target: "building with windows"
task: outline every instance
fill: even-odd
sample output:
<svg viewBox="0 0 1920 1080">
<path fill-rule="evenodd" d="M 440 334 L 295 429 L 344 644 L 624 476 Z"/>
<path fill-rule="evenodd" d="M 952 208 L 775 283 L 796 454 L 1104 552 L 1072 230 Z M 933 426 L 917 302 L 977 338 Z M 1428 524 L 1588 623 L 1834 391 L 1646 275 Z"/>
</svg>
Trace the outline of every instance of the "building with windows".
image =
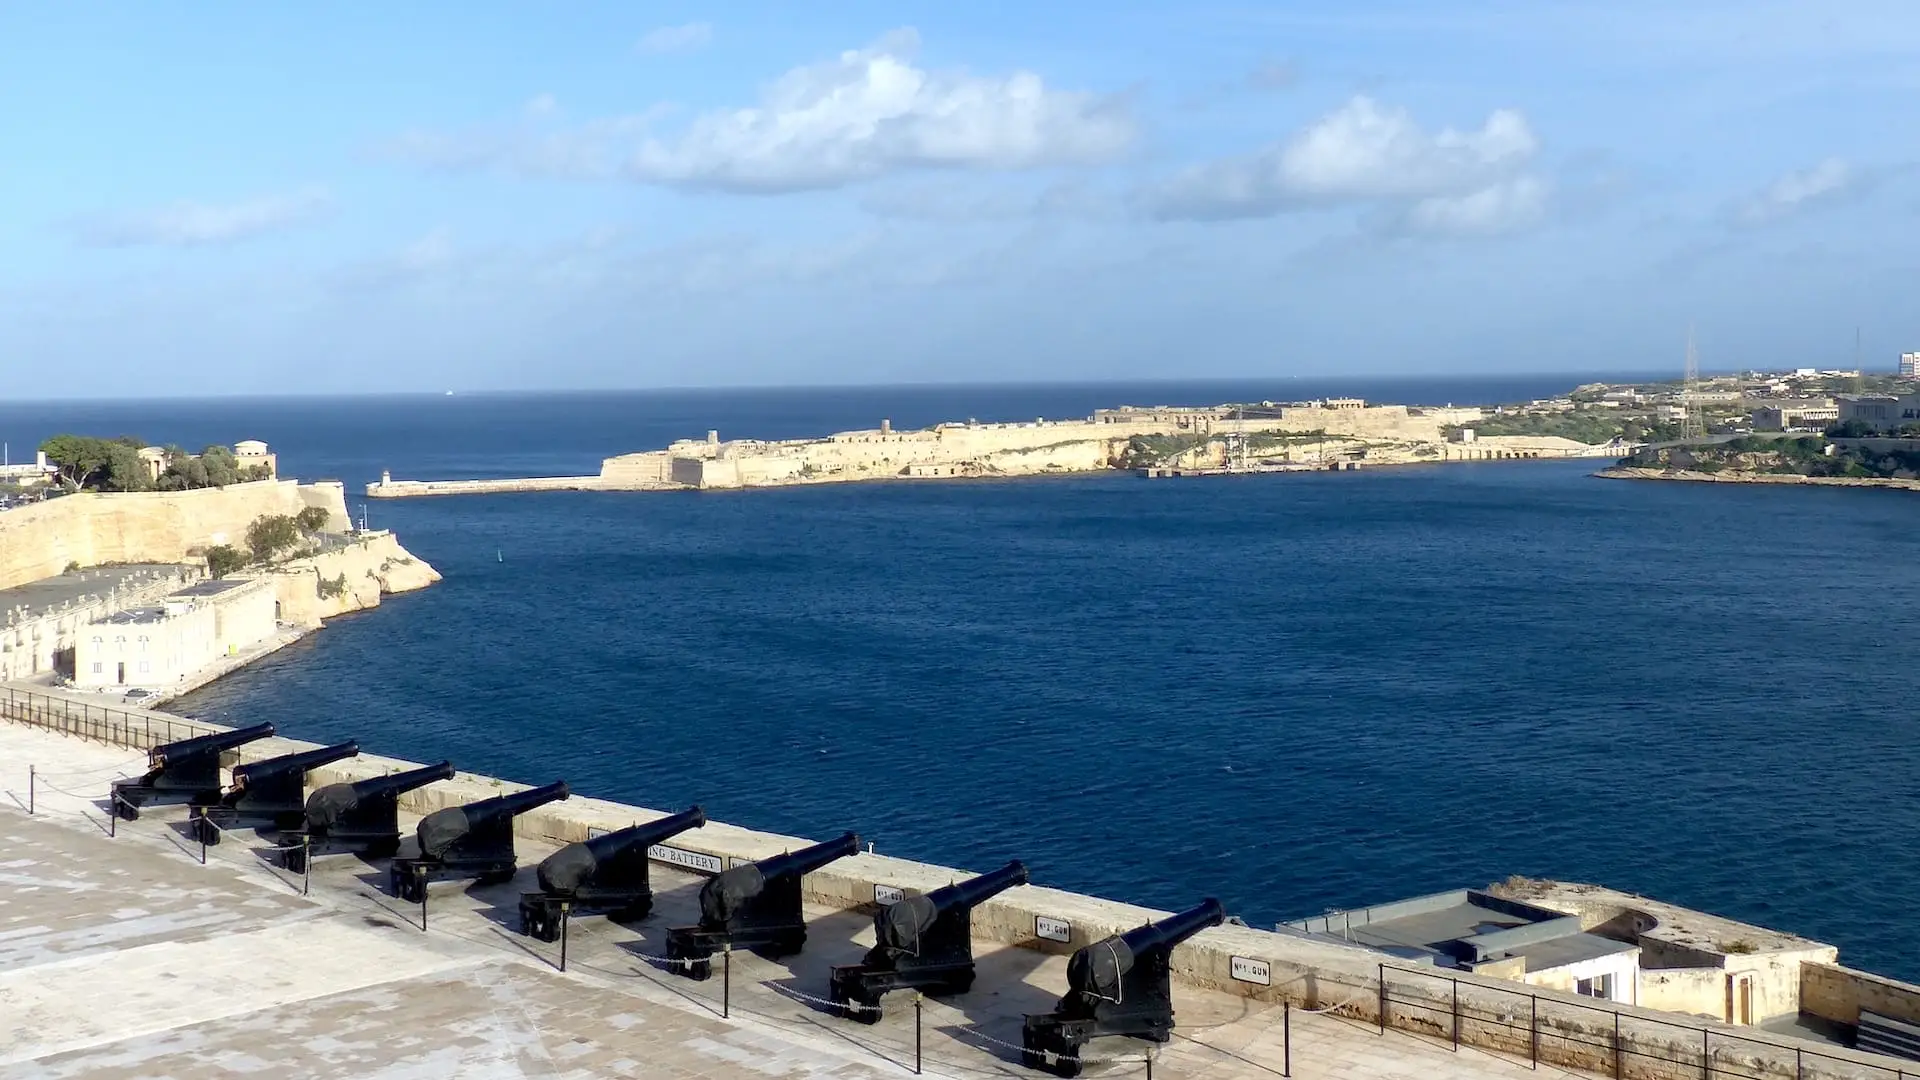
<svg viewBox="0 0 1920 1080">
<path fill-rule="evenodd" d="M 1920 378 L 1920 352 L 1906 352 L 1901 354 L 1898 367 L 1899 374 L 1906 377 L 1915 377 Z"/>
<path fill-rule="evenodd" d="M 1843 423 L 1858 420 L 1882 431 L 1894 431 L 1909 424 L 1920 424 L 1920 395 L 1891 396 L 1886 394 L 1842 397 L 1838 403 L 1838 420 Z"/>
<path fill-rule="evenodd" d="M 276 628 L 277 603 L 274 582 L 264 579 L 217 579 L 198 582 L 150 604 L 125 608 L 92 620 L 76 634 L 74 684 L 83 688 L 116 687 L 169 688 L 224 656 L 232 655 L 272 635 Z"/>
</svg>

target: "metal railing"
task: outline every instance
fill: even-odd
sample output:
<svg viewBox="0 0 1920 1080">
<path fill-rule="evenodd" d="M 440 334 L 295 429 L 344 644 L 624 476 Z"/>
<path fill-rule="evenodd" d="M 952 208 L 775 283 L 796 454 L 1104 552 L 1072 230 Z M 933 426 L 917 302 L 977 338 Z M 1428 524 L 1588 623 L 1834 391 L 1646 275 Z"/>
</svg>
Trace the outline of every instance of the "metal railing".
<svg viewBox="0 0 1920 1080">
<path fill-rule="evenodd" d="M 0 718 L 105 744 L 145 750 L 154 746 L 221 730 L 212 726 L 184 719 L 130 711 L 12 687 L 0 688 Z"/>
<path fill-rule="evenodd" d="M 1612 1076 L 1617 1079 L 1699 1077 L 1703 1080 L 1799 1080 L 1811 1076 L 1858 1078 L 1862 1080 L 1920 1080 L 1920 1065 L 1910 1071 L 1728 1031 L 1701 1021 L 1665 1020 L 1595 1002 L 1592 1006 L 1555 993 L 1544 1000 L 1533 988 L 1506 988 L 1477 978 L 1467 982 L 1468 997 L 1461 997 L 1462 978 L 1450 972 L 1379 964 L 1378 1024 L 1382 1035 L 1390 1026 L 1449 1039 L 1456 1050 L 1464 1043 L 1514 1054 L 1537 1067 L 1543 1062 Z M 1486 1004 L 1490 995 L 1501 1005 Z"/>
</svg>

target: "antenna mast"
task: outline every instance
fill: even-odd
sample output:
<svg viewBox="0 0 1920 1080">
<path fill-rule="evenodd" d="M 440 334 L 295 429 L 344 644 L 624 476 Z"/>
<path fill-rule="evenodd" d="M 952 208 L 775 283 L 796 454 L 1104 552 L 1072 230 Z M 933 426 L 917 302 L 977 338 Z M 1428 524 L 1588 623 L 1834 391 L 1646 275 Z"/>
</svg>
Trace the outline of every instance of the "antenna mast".
<svg viewBox="0 0 1920 1080">
<path fill-rule="evenodd" d="M 1699 398 L 1699 370 L 1693 328 L 1690 323 L 1688 331 L 1684 376 L 1684 416 L 1682 426 L 1682 439 L 1690 441 L 1703 439 L 1705 434 L 1705 418 Z"/>
</svg>

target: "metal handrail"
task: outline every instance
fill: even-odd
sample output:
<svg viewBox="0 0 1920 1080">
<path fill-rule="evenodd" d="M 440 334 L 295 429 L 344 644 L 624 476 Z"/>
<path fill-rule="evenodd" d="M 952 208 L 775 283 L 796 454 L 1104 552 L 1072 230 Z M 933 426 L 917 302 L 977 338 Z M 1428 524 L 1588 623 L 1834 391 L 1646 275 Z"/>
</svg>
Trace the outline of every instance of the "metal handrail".
<svg viewBox="0 0 1920 1080">
<path fill-rule="evenodd" d="M 20 723 L 108 744 L 143 749 L 220 730 L 210 725 L 148 713 L 137 714 L 124 710 L 12 687 L 0 688 L 0 716 Z"/>
<path fill-rule="evenodd" d="M 1529 1006 L 1530 1059 L 1537 1066 L 1542 1059 L 1538 1044 L 1542 1034 L 1588 1048 L 1613 1052 L 1615 1077 L 1624 1077 L 1624 1058 L 1639 1057 L 1674 1065 L 1697 1066 L 1706 1080 L 1716 1075 L 1785 1075 L 1789 1064 L 1782 1059 L 1779 1070 L 1757 1065 L 1757 1072 L 1729 1062 L 1716 1063 L 1713 1051 L 1729 1043 L 1734 1050 L 1764 1049 L 1792 1055 L 1792 1076 L 1803 1077 L 1807 1060 L 1828 1062 L 1854 1072 L 1865 1070 L 1896 1080 L 1920 1077 L 1920 1073 L 1734 1032 L 1703 1023 L 1690 1023 L 1569 1000 L 1557 994 L 1549 999 L 1556 1008 L 1582 1010 L 1612 1018 L 1613 1039 L 1598 1040 L 1542 1025 L 1539 1010 L 1540 992 L 1494 985 L 1485 980 L 1469 979 L 1466 983 L 1474 989 L 1507 995 Z M 1380 963 L 1381 1031 L 1391 1024 L 1387 1006 L 1395 1004 L 1452 1015 L 1454 1046 L 1460 1045 L 1460 1024 L 1463 1019 L 1518 1031 L 1522 1026 L 1493 1016 L 1476 1015 L 1470 1007 L 1462 1009 L 1458 991 L 1461 978 L 1458 974 Z M 1699 1036 L 1698 1054 L 1674 1056 L 1631 1047 L 1621 1031 L 1622 1020 L 1638 1025 L 1653 1025 Z M 1452 985 L 1453 1003 L 1393 997 L 1388 973 L 1416 976 Z"/>
</svg>

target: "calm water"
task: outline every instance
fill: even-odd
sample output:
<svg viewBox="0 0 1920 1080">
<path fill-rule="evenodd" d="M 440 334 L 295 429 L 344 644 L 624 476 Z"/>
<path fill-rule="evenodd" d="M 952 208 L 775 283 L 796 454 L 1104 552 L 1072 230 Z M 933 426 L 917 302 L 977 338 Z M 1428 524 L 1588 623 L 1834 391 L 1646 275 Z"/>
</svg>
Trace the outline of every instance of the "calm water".
<svg viewBox="0 0 1920 1080">
<path fill-rule="evenodd" d="M 447 576 L 442 584 L 354 617 L 176 706 L 209 719 L 270 719 L 300 738 L 358 737 L 372 749 L 538 783 L 564 776 L 581 792 L 672 808 L 698 801 L 723 820 L 817 837 L 854 827 L 884 852 L 979 868 L 1022 856 L 1042 882 L 1172 907 L 1213 893 L 1255 923 L 1524 874 L 1594 880 L 1837 942 L 1846 960 L 1912 979 L 1920 971 L 1910 909 L 1920 736 L 1900 689 L 1920 663 L 1920 502 L 1888 494 L 1594 481 L 1585 465 L 1529 462 L 1347 474 L 1150 482 L 1124 475 L 1007 482 L 926 482 L 704 494 L 551 494 L 372 503 L 372 514 Z M 1161 388 L 1044 388 L 120 406 L 0 409 L 0 428 L 106 425 L 195 444 L 251 436 L 274 442 L 287 472 L 362 482 L 384 465 L 407 477 L 589 470 L 600 456 L 721 427 L 723 435 L 812 434 L 892 415 L 897 424 L 1084 412 L 1100 404 L 1236 396 Z M 1529 397 L 1566 386 L 1565 378 L 1479 387 L 1488 399 Z M 1474 401 L 1457 383 L 1391 397 Z M 1287 389 L 1247 388 L 1279 399 L 1354 387 Z"/>
</svg>

